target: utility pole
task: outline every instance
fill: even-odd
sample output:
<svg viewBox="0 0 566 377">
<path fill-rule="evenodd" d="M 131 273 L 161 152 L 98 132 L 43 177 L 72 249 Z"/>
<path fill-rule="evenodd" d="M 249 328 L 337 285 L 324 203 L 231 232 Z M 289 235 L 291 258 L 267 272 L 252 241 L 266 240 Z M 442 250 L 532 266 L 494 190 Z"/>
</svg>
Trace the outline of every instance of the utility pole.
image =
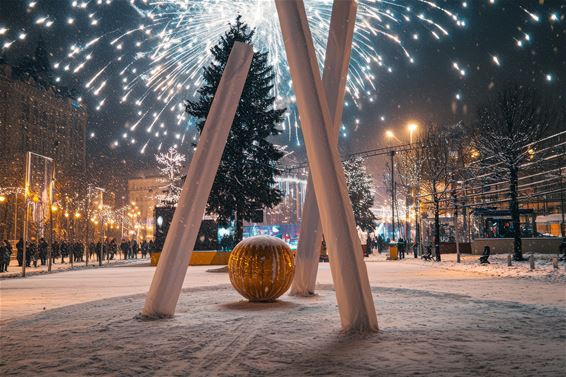
<svg viewBox="0 0 566 377">
<path fill-rule="evenodd" d="M 392 234 L 392 242 L 395 238 L 395 187 L 394 166 L 394 162 L 395 150 L 391 150 L 390 153 L 391 175 L 391 210 L 392 218 L 391 216 Z"/>
<path fill-rule="evenodd" d="M 565 212 L 565 201 L 564 197 L 563 180 L 564 180 L 562 172 L 562 167 L 559 172 L 560 176 L 560 191 L 561 211 L 561 222 L 560 226 L 561 230 L 561 237 L 566 237 L 566 233 Z"/>
<path fill-rule="evenodd" d="M 421 237 L 420 214 L 420 190 L 416 189 L 415 190 L 414 194 L 415 216 L 415 240 L 417 247 L 417 253 L 418 255 L 422 255 Z M 417 188 L 420 187 L 420 178 L 417 184 Z"/>
<path fill-rule="evenodd" d="M 102 240 L 101 245 L 101 249 L 99 252 L 99 259 L 98 257 L 99 266 L 102 266 L 103 250 L 105 243 L 105 236 L 104 221 L 104 217 L 102 213 L 102 212 L 104 205 L 103 206 L 104 196 L 105 191 L 103 188 L 95 187 L 95 189 L 99 191 L 100 195 L 99 206 L 99 217 L 101 225 Z"/>
<path fill-rule="evenodd" d="M 468 221 L 467 209 L 466 192 L 465 185 L 465 181 L 462 181 L 461 185 L 462 193 L 462 204 L 463 226 L 463 242 L 465 243 L 469 243 L 470 241 L 468 233 Z"/>
<path fill-rule="evenodd" d="M 19 188 L 16 188 L 15 190 L 14 197 L 15 195 L 14 211 L 13 230 L 13 239 L 16 240 L 18 239 L 17 235 L 18 209 L 18 200 Z"/>
<path fill-rule="evenodd" d="M 28 200 L 30 180 L 29 177 L 31 170 L 31 152 L 27 152 L 25 156 L 25 165 L 24 204 L 25 212 L 23 232 L 23 245 L 22 268 L 22 277 L 26 277 L 26 264 L 27 244 L 28 231 L 29 211 Z"/>
<path fill-rule="evenodd" d="M 87 267 L 89 263 L 90 252 L 89 241 L 89 224 L 91 220 L 91 208 L 90 210 L 91 204 L 90 202 L 91 198 L 91 192 L 92 188 L 91 184 L 88 184 L 87 189 L 87 201 L 85 211 L 85 255 L 86 253 L 85 259 L 85 263 Z"/>
<path fill-rule="evenodd" d="M 458 214 L 458 203 L 457 186 L 457 182 L 455 182 L 452 178 L 452 193 L 454 205 L 454 229 L 456 249 L 457 259 L 457 263 L 461 263 L 461 257 L 459 243 L 459 237 Z"/>
<path fill-rule="evenodd" d="M 53 200 L 55 177 L 55 162 L 56 161 L 52 160 L 52 165 L 51 178 L 49 196 L 49 211 L 50 233 L 50 244 L 48 250 L 48 272 L 50 272 L 52 268 L 53 243 Z"/>
</svg>

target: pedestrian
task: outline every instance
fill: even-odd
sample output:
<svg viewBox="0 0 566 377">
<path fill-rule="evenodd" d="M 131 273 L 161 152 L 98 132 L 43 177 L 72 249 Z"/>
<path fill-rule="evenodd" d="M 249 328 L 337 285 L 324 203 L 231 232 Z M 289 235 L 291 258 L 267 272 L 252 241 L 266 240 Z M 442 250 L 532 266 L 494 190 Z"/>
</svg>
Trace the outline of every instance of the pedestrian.
<svg viewBox="0 0 566 377">
<path fill-rule="evenodd" d="M 24 245 L 23 238 L 20 238 L 16 245 L 17 251 L 17 257 L 18 265 L 20 268 L 23 264 L 23 247 Z"/>
<path fill-rule="evenodd" d="M 96 252 L 96 246 L 94 242 L 92 240 L 89 245 L 89 259 L 93 259 L 94 256 Z"/>
<path fill-rule="evenodd" d="M 152 253 L 155 253 L 157 251 L 155 242 L 152 240 L 150 240 L 149 243 L 149 253 L 151 258 Z"/>
<path fill-rule="evenodd" d="M 2 242 L 2 244 L 0 244 L 0 273 L 3 273 L 4 271 L 4 260 L 5 246 Z"/>
<path fill-rule="evenodd" d="M 406 246 L 405 242 L 403 238 L 400 238 L 397 243 L 397 246 L 399 255 L 399 259 L 404 259 L 405 257 L 405 246 Z"/>
<path fill-rule="evenodd" d="M 379 235 L 377 238 L 377 243 L 378 253 L 381 254 L 384 250 L 384 243 L 385 243 L 384 239 L 382 235 Z"/>
<path fill-rule="evenodd" d="M 69 262 L 72 263 L 75 261 L 75 244 L 71 242 L 68 243 L 68 244 Z"/>
<path fill-rule="evenodd" d="M 124 238 L 121 242 L 120 245 L 120 249 L 123 256 L 123 259 L 128 259 L 128 250 L 129 248 L 127 243 Z"/>
<path fill-rule="evenodd" d="M 412 249 L 413 247 L 414 258 L 418 258 L 418 244 L 416 240 L 413 242 Z"/>
<path fill-rule="evenodd" d="M 74 262 L 77 262 L 82 261 L 81 249 L 81 245 L 79 242 L 75 242 L 73 246 Z"/>
<path fill-rule="evenodd" d="M 41 238 L 39 244 L 39 258 L 42 266 L 45 266 L 47 262 L 48 245 L 44 238 Z"/>
<path fill-rule="evenodd" d="M 369 257 L 372 253 L 372 248 L 373 242 L 371 238 L 368 233 L 368 235 L 366 241 L 366 245 L 364 255 L 365 257 Z"/>
<path fill-rule="evenodd" d="M 110 242 L 108 238 L 106 238 L 103 245 L 103 253 L 104 257 L 108 262 L 110 259 L 110 252 L 111 254 Z"/>
<path fill-rule="evenodd" d="M 52 245 L 52 250 L 51 254 L 52 264 L 55 264 L 57 256 L 58 257 L 59 257 L 60 251 L 60 246 L 57 240 L 55 240 Z"/>
<path fill-rule="evenodd" d="M 8 272 L 8 267 L 10 263 L 10 260 L 12 252 L 12 247 L 8 240 L 4 240 L 3 244 L 0 248 L 0 272 Z"/>
<path fill-rule="evenodd" d="M 132 241 L 132 250 L 133 256 L 136 260 L 137 259 L 137 255 L 139 250 L 139 247 L 137 242 L 134 238 Z"/>
<path fill-rule="evenodd" d="M 60 249 L 61 259 L 61 264 L 65 264 L 65 257 L 67 257 L 69 253 L 67 242 L 64 239 L 61 243 Z"/>
<path fill-rule="evenodd" d="M 36 243 L 32 242 L 29 246 L 29 253 L 26 253 L 26 267 L 30 267 L 32 261 L 34 267 L 37 267 L 37 262 L 39 258 L 38 248 Z"/>
<path fill-rule="evenodd" d="M 99 239 L 96 245 L 96 249 L 97 259 L 99 262 L 102 258 L 102 244 L 100 240 Z"/>
<path fill-rule="evenodd" d="M 148 242 L 144 239 L 142 242 L 141 247 L 142 258 L 146 258 L 149 248 Z"/>
<path fill-rule="evenodd" d="M 133 253 L 132 244 L 131 240 L 129 240 L 127 241 L 128 247 L 128 258 L 131 259 L 133 258 Z"/>
<path fill-rule="evenodd" d="M 113 238 L 111 242 L 111 251 L 110 249 L 111 255 L 111 259 L 114 259 L 115 255 L 117 254 L 118 248 L 117 242 L 115 238 Z"/>
</svg>

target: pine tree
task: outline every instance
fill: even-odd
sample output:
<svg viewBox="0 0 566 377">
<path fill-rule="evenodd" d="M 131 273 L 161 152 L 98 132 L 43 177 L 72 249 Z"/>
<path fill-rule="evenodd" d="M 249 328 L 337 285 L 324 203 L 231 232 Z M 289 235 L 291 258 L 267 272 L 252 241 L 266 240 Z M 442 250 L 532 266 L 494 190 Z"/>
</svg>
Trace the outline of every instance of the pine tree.
<svg viewBox="0 0 566 377">
<path fill-rule="evenodd" d="M 363 231 L 370 232 L 375 230 L 375 222 L 376 218 L 371 209 L 374 204 L 374 196 L 372 192 L 372 180 L 371 176 L 366 170 L 363 158 L 356 157 L 344 162 L 344 167 L 349 194 L 350 199 L 352 203 L 356 225 Z"/>
<path fill-rule="evenodd" d="M 274 177 L 280 173 L 275 164 L 283 155 L 282 150 L 270 142 L 268 138 L 282 133 L 276 126 L 283 120 L 283 115 L 286 109 L 276 109 L 273 88 L 274 73 L 272 67 L 268 65 L 266 52 L 254 52 L 250 70 L 245 84 L 209 199 L 207 206 L 207 213 L 217 215 L 219 223 L 224 225 L 235 219 L 236 224 L 236 241 L 241 240 L 243 233 L 243 220 L 251 221 L 263 207 L 271 208 L 281 201 L 282 194 L 275 186 Z M 235 24 L 229 24 L 229 29 L 217 44 L 211 50 L 214 60 L 203 72 L 204 85 L 198 90 L 199 98 L 193 101 L 187 101 L 186 112 L 197 119 L 197 128 L 202 131 L 231 49 L 235 41 L 251 44 L 255 31 L 247 26 L 238 15 Z"/>
<path fill-rule="evenodd" d="M 154 155 L 159 166 L 160 173 L 164 178 L 166 185 L 160 188 L 164 192 L 157 197 L 160 205 L 171 206 L 175 205 L 178 202 L 181 190 L 181 170 L 186 159 L 185 155 L 179 153 L 175 148 L 171 147 L 167 153 L 162 153 Z"/>
</svg>

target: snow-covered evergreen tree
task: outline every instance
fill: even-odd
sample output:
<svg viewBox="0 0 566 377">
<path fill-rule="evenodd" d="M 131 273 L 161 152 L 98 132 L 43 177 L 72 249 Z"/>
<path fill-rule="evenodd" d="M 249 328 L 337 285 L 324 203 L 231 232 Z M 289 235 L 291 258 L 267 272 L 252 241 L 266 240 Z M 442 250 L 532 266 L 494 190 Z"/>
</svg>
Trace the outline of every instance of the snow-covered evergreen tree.
<svg viewBox="0 0 566 377">
<path fill-rule="evenodd" d="M 157 196 L 158 201 L 160 206 L 173 206 L 178 202 L 180 193 L 182 188 L 181 175 L 181 170 L 186 159 L 185 155 L 181 154 L 175 148 L 171 147 L 167 152 L 160 153 L 155 155 L 156 160 L 159 167 L 160 174 L 161 174 L 166 185 L 161 187 L 162 193 Z"/>
<path fill-rule="evenodd" d="M 343 162 L 350 199 L 352 203 L 356 224 L 362 231 L 371 232 L 375 230 L 375 216 L 371 210 L 374 204 L 374 196 L 372 188 L 373 184 L 371 175 L 367 171 L 362 157 L 356 157 Z"/>
<path fill-rule="evenodd" d="M 268 140 L 270 136 L 278 135 L 282 132 L 277 127 L 282 120 L 285 109 L 276 109 L 273 91 L 274 69 L 268 65 L 266 52 L 254 52 L 251 67 L 241 97 L 207 205 L 207 213 L 216 214 L 220 223 L 225 224 L 232 220 L 236 221 L 236 241 L 241 240 L 243 233 L 243 220 L 251 221 L 263 207 L 271 208 L 281 202 L 281 192 L 276 188 L 274 179 L 278 174 L 277 161 L 283 157 L 283 151 Z M 202 131 L 231 49 L 235 41 L 251 44 L 255 30 L 251 30 L 238 16 L 218 44 L 211 49 L 214 61 L 204 69 L 203 78 L 204 85 L 198 90 L 199 98 L 193 101 L 187 101 L 186 112 L 197 119 L 197 127 Z"/>
</svg>

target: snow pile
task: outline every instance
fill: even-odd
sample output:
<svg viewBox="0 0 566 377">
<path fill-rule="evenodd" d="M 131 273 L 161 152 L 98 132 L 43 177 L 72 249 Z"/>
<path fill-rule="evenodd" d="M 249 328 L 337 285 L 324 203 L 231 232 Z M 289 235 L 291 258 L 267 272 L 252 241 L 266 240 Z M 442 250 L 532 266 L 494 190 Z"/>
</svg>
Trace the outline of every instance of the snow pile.
<svg viewBox="0 0 566 377">
<path fill-rule="evenodd" d="M 507 255 L 499 254 L 490 256 L 489 260 L 490 264 L 481 265 L 479 261 L 479 255 L 461 255 L 461 263 L 456 263 L 456 254 L 443 254 L 441 262 L 425 261 L 419 258 L 415 259 L 412 253 L 406 255 L 405 259 L 398 261 L 391 261 L 391 263 L 408 263 L 425 265 L 451 270 L 481 273 L 486 274 L 491 276 L 502 277 L 525 278 L 548 282 L 557 282 L 566 283 L 566 262 L 558 262 L 559 269 L 555 270 L 552 263 L 552 259 L 553 255 L 545 254 L 534 254 L 535 264 L 535 269 L 531 272 L 529 260 L 521 262 L 512 261 L 512 266 L 507 266 L 508 260 Z M 367 257 L 365 262 L 379 262 L 386 261 L 387 253 L 383 253 Z M 523 255 L 527 260 L 530 255 Z"/>
</svg>

